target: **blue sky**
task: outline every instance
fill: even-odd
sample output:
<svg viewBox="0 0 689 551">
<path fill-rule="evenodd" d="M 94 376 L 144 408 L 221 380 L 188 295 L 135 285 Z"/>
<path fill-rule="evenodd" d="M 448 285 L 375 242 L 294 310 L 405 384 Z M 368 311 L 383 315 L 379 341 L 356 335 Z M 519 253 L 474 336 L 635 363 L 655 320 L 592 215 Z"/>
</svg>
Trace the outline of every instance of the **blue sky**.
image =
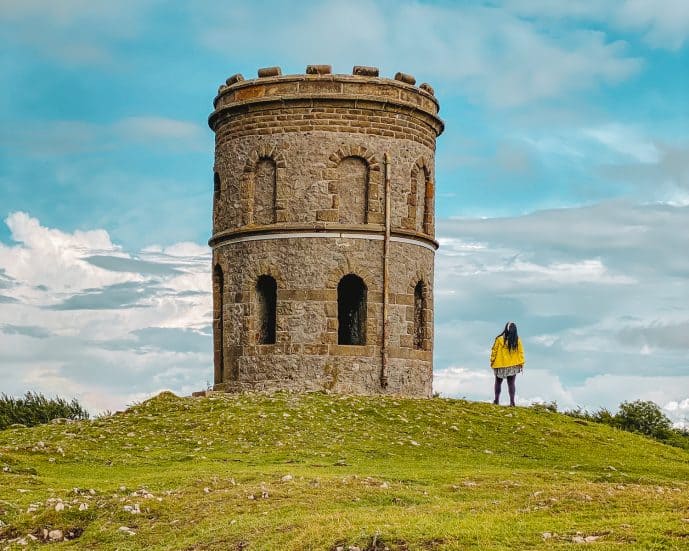
<svg viewBox="0 0 689 551">
<path fill-rule="evenodd" d="M 654 399 L 679 423 L 689 415 L 689 155 L 689 5 L 684 0 L 441 2 L 384 1 L 314 2 L 171 2 L 151 0 L 117 2 L 0 0 L 0 87 L 0 391 L 16 393 L 29 389 L 78 396 L 93 409 L 116 408 L 166 387 L 181 393 L 202 388 L 211 376 L 208 277 L 213 138 L 205 123 L 218 85 L 236 71 L 252 77 L 258 67 L 280 65 L 285 73 L 300 73 L 308 63 L 332 63 L 335 72 L 349 73 L 353 65 L 376 65 L 388 77 L 401 70 L 434 85 L 447 130 L 438 141 L 437 164 L 439 250 L 436 268 L 436 389 L 447 395 L 489 399 L 490 377 L 485 358 L 492 339 L 507 319 L 517 320 L 527 349 L 528 370 L 518 386 L 521 401 L 556 400 L 564 407 L 614 407 L 624 399 Z"/>
</svg>

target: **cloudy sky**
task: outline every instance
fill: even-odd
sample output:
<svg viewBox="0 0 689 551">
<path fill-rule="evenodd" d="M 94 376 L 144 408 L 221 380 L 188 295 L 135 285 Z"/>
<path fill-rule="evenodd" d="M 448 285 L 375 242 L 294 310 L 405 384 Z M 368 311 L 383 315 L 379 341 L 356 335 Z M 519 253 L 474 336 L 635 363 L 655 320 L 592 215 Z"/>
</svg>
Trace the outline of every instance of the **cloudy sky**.
<svg viewBox="0 0 689 551">
<path fill-rule="evenodd" d="M 29 389 L 78 398 L 92 410 L 116 409 L 167 387 L 180 394 L 203 388 L 212 377 L 209 254 L 213 139 L 205 121 L 218 85 L 236 71 L 252 77 L 258 67 L 281 65 L 284 73 L 300 73 L 308 63 L 332 63 L 335 72 L 349 73 L 353 65 L 376 65 L 386 77 L 402 70 L 434 85 L 446 127 L 437 149 L 438 236 L 441 243 L 436 266 L 435 388 L 444 395 L 490 400 L 492 376 L 486 362 L 492 340 L 508 319 L 517 321 L 527 354 L 527 370 L 517 383 L 520 403 L 555 400 L 561 408 L 615 406 L 624 400 L 654 399 L 677 424 L 689 418 L 689 4 L 685 0 L 453 1 L 194 2 L 61 0 L 0 0 L 0 260 L 0 391 L 16 395 Z"/>
</svg>

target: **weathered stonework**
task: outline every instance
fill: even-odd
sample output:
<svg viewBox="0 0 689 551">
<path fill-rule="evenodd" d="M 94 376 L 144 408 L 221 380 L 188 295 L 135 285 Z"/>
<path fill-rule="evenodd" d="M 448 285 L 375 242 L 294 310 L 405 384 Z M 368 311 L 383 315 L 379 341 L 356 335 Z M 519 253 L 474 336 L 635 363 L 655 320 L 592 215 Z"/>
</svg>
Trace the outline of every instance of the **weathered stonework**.
<svg viewBox="0 0 689 551">
<path fill-rule="evenodd" d="M 416 87 L 413 77 L 400 73 L 393 79 L 379 78 L 376 67 L 356 67 L 353 75 L 333 75 L 328 65 L 313 65 L 302 75 L 282 76 L 278 67 L 259 70 L 259 79 L 247 80 L 235 74 L 220 89 L 208 122 L 216 135 L 212 250 L 213 254 L 215 390 L 316 390 L 368 394 L 388 393 L 429 397 L 432 391 L 434 241 L 434 142 L 443 129 L 431 86 Z"/>
</svg>

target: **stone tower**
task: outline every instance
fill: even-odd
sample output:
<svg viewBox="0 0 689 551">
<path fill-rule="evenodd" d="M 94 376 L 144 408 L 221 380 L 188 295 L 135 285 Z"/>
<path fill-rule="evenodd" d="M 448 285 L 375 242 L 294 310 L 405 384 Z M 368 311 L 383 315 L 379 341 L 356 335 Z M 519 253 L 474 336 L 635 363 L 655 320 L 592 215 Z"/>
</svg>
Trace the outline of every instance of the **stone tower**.
<svg viewBox="0 0 689 551">
<path fill-rule="evenodd" d="M 436 137 L 444 130 L 433 89 L 425 83 L 416 88 L 414 77 L 399 72 L 394 79 L 380 78 L 375 67 L 354 67 L 352 75 L 331 74 L 331 66 L 313 65 L 302 75 L 282 75 L 278 67 L 259 69 L 257 79 L 247 80 L 236 74 L 220 87 L 208 124 L 215 133 L 213 235 L 209 242 L 213 250 L 215 390 L 328 390 L 345 393 L 374 394 L 386 393 L 425 397 L 432 394 L 433 314 L 434 228 L 434 157 Z"/>
</svg>

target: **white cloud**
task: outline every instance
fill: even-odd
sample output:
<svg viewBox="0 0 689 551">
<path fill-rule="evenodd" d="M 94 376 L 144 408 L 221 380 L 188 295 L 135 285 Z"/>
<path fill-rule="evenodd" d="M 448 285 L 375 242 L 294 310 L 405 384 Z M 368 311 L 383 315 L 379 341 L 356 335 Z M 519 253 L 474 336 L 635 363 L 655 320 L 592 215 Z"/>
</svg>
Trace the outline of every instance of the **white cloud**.
<svg viewBox="0 0 689 551">
<path fill-rule="evenodd" d="M 649 163 L 639 158 L 603 165 L 601 169 L 603 176 L 612 180 L 625 183 L 647 200 L 666 202 L 678 206 L 686 206 L 689 202 L 689 144 L 685 143 L 668 144 L 658 141 L 653 144 L 658 156 L 657 162 Z"/>
<path fill-rule="evenodd" d="M 507 269 L 516 277 L 525 276 L 535 282 L 539 280 L 550 285 L 563 285 L 579 283 L 614 284 L 631 284 L 635 282 L 633 278 L 622 274 L 611 274 L 606 266 L 598 259 L 586 259 L 579 262 L 557 262 L 544 265 L 516 260 L 508 267 L 504 267 L 500 269 Z"/>
<path fill-rule="evenodd" d="M 653 47 L 676 50 L 682 47 L 689 35 L 689 4 L 684 0 L 570 0 L 566 2 L 553 2 L 549 0 L 507 0 L 501 4 L 507 9 L 519 15 L 542 19 L 573 20 L 604 23 L 618 30 L 641 33 L 645 42 Z"/>
<path fill-rule="evenodd" d="M 213 6 L 214 24 L 208 25 L 208 12 L 203 10 L 196 17 L 202 42 L 214 50 L 225 52 L 242 49 L 259 63 L 267 63 L 279 49 L 282 61 L 293 65 L 311 63 L 315 55 L 323 62 L 333 63 L 336 71 L 349 71 L 353 64 L 379 64 L 390 76 L 399 70 L 414 73 L 421 78 L 444 84 L 444 96 L 457 91 L 471 96 L 473 100 L 505 107 L 571 94 L 628 78 L 641 68 L 641 61 L 628 55 L 623 41 L 609 42 L 604 33 L 586 30 L 568 29 L 556 34 L 547 32 L 532 20 L 521 18 L 504 9 L 473 5 L 435 5 L 405 2 L 392 6 L 382 2 L 350 2 L 346 4 L 331 1 L 314 5 L 304 4 L 284 6 L 265 12 L 243 10 L 230 7 L 223 11 Z"/>
<path fill-rule="evenodd" d="M 684 0 L 657 0 L 650 2 L 643 0 L 627 0 L 615 13 L 614 19 L 615 24 L 623 29 L 643 32 L 645 41 L 651 46 L 673 50 L 677 50 L 683 46 L 689 36 L 689 4 Z"/>
<path fill-rule="evenodd" d="M 180 148 L 188 148 L 190 144 L 195 144 L 199 150 L 204 147 L 207 131 L 196 123 L 154 116 L 143 116 L 141 117 L 129 117 L 116 122 L 113 126 L 114 130 L 120 137 L 128 142 L 146 143 L 150 140 L 161 140 L 171 142 L 180 142 Z"/>
<path fill-rule="evenodd" d="M 643 138 L 638 131 L 626 125 L 614 124 L 608 124 L 595 128 L 585 129 L 584 134 L 593 138 L 607 147 L 622 154 L 630 157 L 634 160 L 641 163 L 657 163 L 660 158 L 660 153 L 655 144 Z"/>
<path fill-rule="evenodd" d="M 493 376 L 488 370 L 479 371 L 461 367 L 452 366 L 435 372 L 433 385 L 434 391 L 440 392 L 443 396 L 464 397 L 471 397 L 475 399 L 489 400 L 489 396 L 486 393 L 492 388 Z"/>
<path fill-rule="evenodd" d="M 689 430 L 689 398 L 681 400 L 673 400 L 667 403 L 663 407 L 663 409 L 666 413 L 674 422 L 675 427 Z"/>
<path fill-rule="evenodd" d="M 164 248 L 157 247 L 138 254 L 130 254 L 112 242 L 107 232 L 100 230 L 66 232 L 45 227 L 26 213 L 11 213 L 6 220 L 15 245 L 0 244 L 0 272 L 3 276 L 2 295 L 12 299 L 0 309 L 0 375 L 4 392 L 17 393 L 32 390 L 77 397 L 92 410 L 121 408 L 127 403 L 166 388 L 185 393 L 202 388 L 212 375 L 211 340 L 209 330 L 211 310 L 210 287 L 210 252 L 206 247 L 192 243 L 180 243 Z"/>
<path fill-rule="evenodd" d="M 1 0 L 0 5 L 0 22 L 6 22 L 7 33 L 4 38 L 29 50 L 64 63 L 79 65 L 96 65 L 111 64 L 114 59 L 115 44 L 135 39 L 146 28 L 145 17 L 151 7 L 156 4 L 156 0 L 121 0 L 117 2 L 94 2 L 87 0 L 62 0 L 58 2 L 45 2 L 41 0 Z"/>
<path fill-rule="evenodd" d="M 9 150 L 20 151 L 22 155 L 44 159 L 48 157 L 58 157 L 96 151 L 108 151 L 134 146 L 138 147 L 145 146 L 153 150 L 193 151 L 208 150 L 211 134 L 198 123 L 175 119 L 146 115 L 121 118 L 111 123 L 92 123 L 80 121 L 59 120 L 51 121 L 23 121 L 19 123 L 5 123 L 0 131 L 0 144 Z"/>
<path fill-rule="evenodd" d="M 10 291 L 9 295 L 21 300 L 33 302 L 51 294 L 56 297 L 93 287 L 98 287 L 131 281 L 131 276 L 109 272 L 82 261 L 86 255 L 96 253 L 120 254 L 119 248 L 114 245 L 105 230 L 83 231 L 78 230 L 71 234 L 41 226 L 39 221 L 22 212 L 16 212 L 9 215 L 5 221 L 11 232 L 11 237 L 17 244 L 11 247 L 0 243 L 0 265 L 8 276 L 23 283 Z M 38 288 L 50 286 L 50 293 Z"/>
</svg>

